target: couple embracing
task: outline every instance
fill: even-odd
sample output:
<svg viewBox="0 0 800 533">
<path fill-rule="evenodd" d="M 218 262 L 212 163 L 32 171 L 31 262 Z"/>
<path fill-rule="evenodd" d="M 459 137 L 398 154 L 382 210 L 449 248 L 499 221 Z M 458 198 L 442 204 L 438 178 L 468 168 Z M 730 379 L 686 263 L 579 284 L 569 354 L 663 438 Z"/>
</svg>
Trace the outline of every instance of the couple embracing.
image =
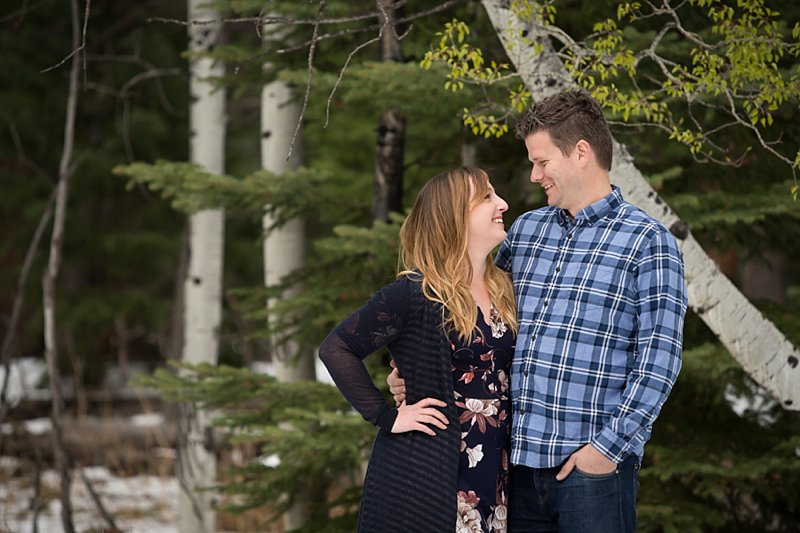
<svg viewBox="0 0 800 533">
<path fill-rule="evenodd" d="M 564 91 L 533 105 L 516 127 L 532 165 L 530 180 L 544 189 L 549 206 L 522 214 L 506 232 L 503 217 L 508 205 L 495 192 L 484 170 L 463 167 L 434 176 L 421 190 L 401 230 L 401 269 L 395 282 L 382 288 L 361 308 L 336 327 L 320 346 L 320 356 L 340 390 L 361 415 L 379 428 L 368 467 L 359 517 L 360 533 L 520 532 L 635 532 L 637 474 L 652 425 L 671 390 L 681 366 L 682 333 L 686 304 L 682 258 L 674 238 L 662 224 L 624 200 L 618 188 L 610 184 L 612 138 L 599 104 L 583 91 Z M 399 406 L 390 406 L 372 382 L 362 359 L 386 345 L 396 367 L 387 380 Z M 490 253 L 500 243 L 496 259 Z"/>
</svg>

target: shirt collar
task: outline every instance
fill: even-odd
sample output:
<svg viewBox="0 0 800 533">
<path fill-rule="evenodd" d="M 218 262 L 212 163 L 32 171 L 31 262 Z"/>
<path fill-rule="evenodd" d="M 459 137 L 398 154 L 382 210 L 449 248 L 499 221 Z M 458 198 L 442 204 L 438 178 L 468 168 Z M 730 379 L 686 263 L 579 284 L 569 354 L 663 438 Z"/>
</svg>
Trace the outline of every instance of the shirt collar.
<svg viewBox="0 0 800 533">
<path fill-rule="evenodd" d="M 590 225 L 595 223 L 617 208 L 623 201 L 622 193 L 618 186 L 612 185 L 612 191 L 606 196 L 584 208 L 575 215 L 574 223 L 584 222 Z M 573 222 L 568 212 L 563 209 L 559 209 L 557 214 L 562 225 L 566 224 L 569 225 Z"/>
</svg>

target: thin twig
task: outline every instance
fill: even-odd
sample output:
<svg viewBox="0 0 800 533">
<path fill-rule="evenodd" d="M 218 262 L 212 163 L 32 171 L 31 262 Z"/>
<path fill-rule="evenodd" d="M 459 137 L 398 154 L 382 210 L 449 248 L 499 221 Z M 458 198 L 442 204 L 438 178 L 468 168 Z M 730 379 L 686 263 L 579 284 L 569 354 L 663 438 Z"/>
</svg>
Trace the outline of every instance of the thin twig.
<svg viewBox="0 0 800 533">
<path fill-rule="evenodd" d="M 213 19 L 195 20 L 184 20 L 160 17 L 152 17 L 145 20 L 148 22 L 159 22 L 175 24 L 186 26 L 197 26 L 221 24 L 250 24 L 254 23 L 262 25 L 267 24 L 294 25 L 306 25 L 339 24 L 372 19 L 376 15 L 373 13 L 366 13 L 366 14 L 326 19 L 296 19 L 280 16 L 266 16 L 260 15 L 256 17 L 242 17 L 230 18 L 222 17 Z"/>
<path fill-rule="evenodd" d="M 75 49 L 58 63 L 52 66 L 42 70 L 40 70 L 40 73 L 45 73 L 55 69 L 59 67 L 68 61 L 77 54 L 82 51 L 82 46 L 80 46 Z"/>
<path fill-rule="evenodd" d="M 184 68 L 170 68 L 162 69 L 136 56 L 99 55 L 89 54 L 86 58 L 88 61 L 132 63 L 143 67 L 147 72 L 135 75 L 132 79 L 125 83 L 120 91 L 111 91 L 111 93 L 118 97 L 127 95 L 128 94 L 120 95 L 119 92 L 135 84 L 133 80 L 137 82 L 146 79 L 155 79 L 157 92 L 162 105 L 167 112 L 176 116 L 181 114 L 179 110 L 169 101 L 161 78 L 167 76 L 184 74 Z"/>
<path fill-rule="evenodd" d="M 316 36 L 318 35 L 319 25 L 314 26 L 312 38 L 312 44 L 309 48 L 308 61 L 308 75 L 305 93 L 301 110 L 290 144 L 288 153 L 286 158 L 287 162 L 291 157 L 296 139 L 301 127 L 304 115 L 307 108 L 313 77 L 313 61 L 316 48 Z M 316 18 L 320 18 L 325 8 L 326 0 L 321 0 L 319 6 Z"/>
<path fill-rule="evenodd" d="M 83 56 L 82 65 L 84 86 L 84 90 L 86 90 L 87 74 L 86 49 L 86 36 L 91 7 L 91 0 L 86 0 L 84 12 L 84 18 L 82 31 L 81 44 L 81 49 Z"/>
<path fill-rule="evenodd" d="M 326 105 L 326 116 L 323 128 L 327 128 L 329 121 L 330 108 L 332 100 L 338 87 L 349 64 L 354 55 L 367 46 L 380 40 L 382 36 L 383 27 L 381 27 L 379 35 L 363 43 L 352 50 L 349 54 L 340 71 L 336 81 L 328 97 Z"/>
<path fill-rule="evenodd" d="M 92 499 L 100 512 L 101 515 L 108 525 L 111 530 L 116 531 L 120 531 L 112 517 L 103 504 L 99 494 L 96 491 L 91 481 L 86 474 L 84 468 L 78 468 L 83 481 Z"/>
<path fill-rule="evenodd" d="M 41 497 L 41 476 L 43 460 L 39 444 L 36 439 L 32 439 L 36 469 L 34 474 L 33 487 L 33 492 L 29 506 L 29 510 L 33 511 L 32 518 L 32 533 L 38 533 L 38 517 L 45 503 Z"/>
<path fill-rule="evenodd" d="M 19 27 L 22 23 L 29 9 L 34 9 L 40 5 L 45 2 L 38 2 L 32 6 L 28 6 L 28 0 L 23 0 L 23 4 L 20 8 L 13 12 L 0 18 L 0 23 L 4 23 L 14 19 L 18 19 L 16 22 L 15 27 Z"/>
<path fill-rule="evenodd" d="M 37 252 L 53 212 L 53 207 L 55 196 L 55 190 L 53 190 L 48 200 L 27 251 L 20 270 L 12 309 L 12 313 L 7 326 L 0 352 L 0 357 L 5 370 L 2 387 L 0 391 L 0 422 L 4 421 L 8 408 L 6 397 L 10 373 L 10 363 L 11 347 L 20 317 L 25 294 L 25 287 Z M 2 443 L 2 432 L 0 432 L 0 443 Z"/>
<path fill-rule="evenodd" d="M 414 21 L 414 20 L 448 9 L 464 0 L 450 0 L 431 9 L 410 15 L 395 21 L 396 26 Z M 317 37 L 316 41 L 318 42 L 356 33 L 362 33 L 375 30 L 381 27 L 380 23 L 370 25 L 358 28 L 350 28 L 329 34 L 323 34 Z M 281 54 L 303 49 L 311 45 L 311 40 L 293 46 L 276 50 L 275 53 Z M 373 17 L 379 15 L 374 12 Z"/>
</svg>

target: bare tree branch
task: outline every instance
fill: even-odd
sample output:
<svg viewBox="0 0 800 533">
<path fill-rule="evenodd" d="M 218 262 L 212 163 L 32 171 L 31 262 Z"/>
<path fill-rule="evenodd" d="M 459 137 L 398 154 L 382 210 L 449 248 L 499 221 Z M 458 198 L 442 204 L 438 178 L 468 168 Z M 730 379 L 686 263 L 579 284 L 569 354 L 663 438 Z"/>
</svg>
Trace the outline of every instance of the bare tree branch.
<svg viewBox="0 0 800 533">
<path fill-rule="evenodd" d="M 83 55 L 82 64 L 83 69 L 83 73 L 84 89 L 87 81 L 87 77 L 86 46 L 86 36 L 91 7 L 91 0 L 87 0 L 84 9 L 84 18 L 81 39 L 81 44 L 80 48 Z"/>
<path fill-rule="evenodd" d="M 70 55 L 71 61 L 64 131 L 64 142 L 58 172 L 58 182 L 55 193 L 54 218 L 48 264 L 42 279 L 44 322 L 45 357 L 47 361 L 52 404 L 52 435 L 56 468 L 60 476 L 60 492 L 62 525 L 65 533 L 74 533 L 74 528 L 70 496 L 70 469 L 69 460 L 64 444 L 61 422 L 63 410 L 63 396 L 61 388 L 56 335 L 56 282 L 59 273 L 67 205 L 69 179 L 71 175 L 78 99 L 78 78 L 81 65 L 81 57 L 75 52 L 79 51 L 80 28 L 78 0 L 71 0 L 72 39 L 74 52 Z"/>
<path fill-rule="evenodd" d="M 288 153 L 286 158 L 287 162 L 291 157 L 295 142 L 303 121 L 304 115 L 307 108 L 313 77 L 313 61 L 316 48 L 316 36 L 318 35 L 319 25 L 316 24 L 313 31 L 312 44 L 309 48 L 308 61 L 308 71 L 307 82 L 300 114 L 291 140 Z M 320 0 L 317 16 L 318 20 L 321 17 L 326 5 L 326 0 Z"/>
<path fill-rule="evenodd" d="M 52 216 L 55 196 L 55 191 L 52 191 L 30 243 L 21 267 L 13 303 L 11 316 L 9 320 L 0 350 L 0 359 L 4 368 L 4 376 L 2 386 L 0 390 L 0 423 L 4 420 L 9 407 L 7 403 L 7 393 L 10 374 L 10 364 L 11 348 L 21 313 L 28 277 L 45 231 Z M 0 432 L 0 445 L 4 434 Z"/>
<path fill-rule="evenodd" d="M 17 19 L 15 23 L 15 27 L 19 27 L 22 23 L 24 19 L 29 11 L 37 8 L 44 3 L 43 1 L 37 2 L 32 5 L 27 5 L 29 4 L 28 0 L 23 0 L 22 6 L 17 10 L 7 15 L 0 17 L 0 24 L 12 20 Z"/>
<path fill-rule="evenodd" d="M 112 531 L 121 531 L 117 526 L 113 518 L 103 504 L 99 494 L 96 491 L 91 481 L 88 477 L 83 469 L 80 469 L 80 474 L 85 485 L 91 497 L 102 516 Z"/>
</svg>

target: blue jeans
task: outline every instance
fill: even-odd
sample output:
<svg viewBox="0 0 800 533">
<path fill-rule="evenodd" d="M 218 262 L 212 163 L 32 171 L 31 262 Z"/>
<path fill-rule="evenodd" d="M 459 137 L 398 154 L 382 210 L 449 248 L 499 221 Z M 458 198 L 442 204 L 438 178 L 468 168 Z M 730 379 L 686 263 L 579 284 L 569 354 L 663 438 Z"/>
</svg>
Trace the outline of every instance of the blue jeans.
<svg viewBox="0 0 800 533">
<path fill-rule="evenodd" d="M 639 468 L 637 456 L 630 456 L 620 463 L 615 472 L 603 475 L 587 474 L 576 469 L 563 481 L 556 481 L 555 477 L 561 467 L 538 469 L 512 464 L 510 471 L 510 486 L 508 528 L 509 533 L 633 533 L 636 529 L 636 515 L 635 504 L 639 485 L 637 473 Z"/>
</svg>

